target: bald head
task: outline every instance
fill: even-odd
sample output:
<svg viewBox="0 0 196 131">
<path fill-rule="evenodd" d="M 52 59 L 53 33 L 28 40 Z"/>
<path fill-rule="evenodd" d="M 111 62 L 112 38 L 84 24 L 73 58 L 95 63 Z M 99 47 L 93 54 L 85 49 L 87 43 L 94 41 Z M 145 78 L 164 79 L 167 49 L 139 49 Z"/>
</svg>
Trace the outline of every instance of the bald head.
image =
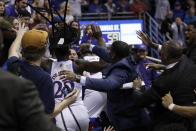
<svg viewBox="0 0 196 131">
<path fill-rule="evenodd" d="M 182 55 L 182 49 L 183 49 L 181 45 L 176 41 L 175 40 L 172 40 L 165 42 L 163 45 L 161 52 L 161 57 L 163 64 L 170 64 L 171 61 L 174 61 L 179 59 Z"/>
</svg>

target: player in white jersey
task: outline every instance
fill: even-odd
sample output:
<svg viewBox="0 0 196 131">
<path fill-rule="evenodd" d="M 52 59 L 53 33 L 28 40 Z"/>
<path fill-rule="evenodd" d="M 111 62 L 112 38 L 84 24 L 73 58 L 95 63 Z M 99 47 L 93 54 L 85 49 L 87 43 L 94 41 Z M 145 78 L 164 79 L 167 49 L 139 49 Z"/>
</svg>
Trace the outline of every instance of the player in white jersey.
<svg viewBox="0 0 196 131">
<path fill-rule="evenodd" d="M 79 95 L 76 101 L 63 110 L 60 114 L 56 116 L 56 122 L 57 126 L 63 130 L 68 131 L 87 131 L 88 129 L 89 122 L 89 118 L 86 107 L 85 107 L 83 102 L 82 99 L 82 88 L 80 84 L 75 82 L 69 81 L 62 81 L 61 78 L 60 72 L 64 70 L 70 71 L 74 72 L 73 62 L 70 60 L 66 61 L 56 61 L 52 62 L 51 69 L 51 76 L 54 83 L 55 100 L 55 104 L 59 104 L 64 98 L 63 87 L 68 86 L 71 90 L 76 89 L 80 91 Z"/>
<path fill-rule="evenodd" d="M 87 108 L 88 112 L 90 118 L 96 118 L 100 117 L 100 114 L 104 109 L 106 105 L 107 100 L 107 96 L 106 93 L 101 92 L 93 90 L 87 89 L 85 89 L 84 98 L 84 104 Z M 91 74 L 93 73 L 84 72 L 83 74 L 89 77 L 94 78 L 102 78 L 102 74 L 101 72 L 95 73 Z M 89 61 L 99 61 L 99 57 L 97 56 L 86 56 L 82 59 Z"/>
<path fill-rule="evenodd" d="M 92 130 L 101 131 L 102 129 L 102 123 L 100 119 L 100 115 L 103 110 L 105 110 L 107 100 L 107 96 L 106 93 L 93 90 L 87 89 L 85 89 L 84 92 L 84 96 L 83 98 L 84 104 L 87 108 L 90 119 L 89 129 Z M 81 57 L 86 61 L 93 62 L 99 62 L 100 58 L 97 56 L 93 56 L 91 52 L 84 50 L 86 49 L 80 48 L 79 52 Z M 101 72 L 95 73 L 90 73 L 84 70 L 83 75 L 86 76 L 93 78 L 102 78 L 102 74 Z"/>
</svg>

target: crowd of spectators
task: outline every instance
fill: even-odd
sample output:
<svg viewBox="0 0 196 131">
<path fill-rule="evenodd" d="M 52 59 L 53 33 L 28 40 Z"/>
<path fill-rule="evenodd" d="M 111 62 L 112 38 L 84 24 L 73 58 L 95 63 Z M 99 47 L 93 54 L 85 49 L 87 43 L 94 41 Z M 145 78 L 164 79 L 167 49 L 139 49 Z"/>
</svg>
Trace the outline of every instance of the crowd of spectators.
<svg viewBox="0 0 196 131">
<path fill-rule="evenodd" d="M 14 128 L 28 130 L 43 130 L 41 131 L 58 130 L 56 126 L 62 130 L 78 130 L 85 131 L 89 130 L 108 131 L 113 131 L 112 125 L 118 131 L 124 131 L 151 130 L 158 131 L 165 130 L 194 131 L 196 127 L 193 124 L 192 116 L 196 115 L 194 104 L 196 100 L 196 96 L 194 91 L 196 86 L 195 80 L 196 76 L 196 59 L 195 51 L 196 31 L 195 0 L 189 0 L 185 1 L 181 0 L 70 0 L 67 4 L 65 0 L 51 0 L 51 3 L 46 0 L 0 0 L 0 66 L 4 69 L 16 75 L 14 76 L 1 70 L 0 81 L 4 84 L 0 85 L 0 97 L 14 96 L 5 101 L 1 98 L 1 103 L 5 104 L 0 112 L 0 116 L 4 114 L 11 117 L 0 120 L 0 129 Z M 97 13 L 106 12 L 113 15 L 117 12 L 128 12 L 132 11 L 134 15 L 140 15 L 147 11 L 152 15 L 160 26 L 160 31 L 173 39 L 164 43 L 162 46 L 151 41 L 147 34 L 137 30 L 138 38 L 142 40 L 145 45 L 141 45 L 134 50 L 129 48 L 128 44 L 122 41 L 114 41 L 110 47 L 106 45 L 100 28 L 98 24 L 92 23 L 88 25 L 80 25 L 78 19 L 84 13 Z M 160 52 L 162 64 L 155 64 L 151 61 L 147 59 L 148 51 L 148 46 L 156 49 Z M 69 40 L 73 38 L 72 44 L 68 47 L 64 41 L 70 34 Z M 53 10 L 53 18 L 50 12 L 50 3 L 57 11 Z M 14 82 L 14 90 L 16 93 L 6 90 L 12 89 L 13 86 L 10 80 Z M 64 26 L 63 20 L 66 23 L 68 32 L 62 29 Z M 104 111 L 107 115 L 106 119 L 101 116 Z M 34 84 L 21 80 L 23 78 L 29 80 Z M 9 109 L 10 105 L 15 107 Z M 10 123 L 16 127 L 9 126 Z M 161 70 L 158 74 L 156 70 Z M 14 112 L 13 116 L 10 112 Z M 24 87 L 29 87 L 28 90 Z"/>
</svg>

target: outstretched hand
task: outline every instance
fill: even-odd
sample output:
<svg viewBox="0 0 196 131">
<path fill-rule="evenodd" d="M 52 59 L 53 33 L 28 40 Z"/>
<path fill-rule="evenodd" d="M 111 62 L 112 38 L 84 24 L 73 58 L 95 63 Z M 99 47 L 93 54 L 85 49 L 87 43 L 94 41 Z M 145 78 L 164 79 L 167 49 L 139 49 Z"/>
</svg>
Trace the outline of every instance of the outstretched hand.
<svg viewBox="0 0 196 131">
<path fill-rule="evenodd" d="M 140 31 L 136 31 L 137 36 L 142 42 L 143 40 L 143 43 L 147 46 L 153 47 L 153 43 L 149 37 L 148 35 L 143 32 L 139 30 Z"/>
<path fill-rule="evenodd" d="M 146 68 L 152 68 L 156 70 L 161 70 L 165 68 L 165 66 L 161 64 L 151 63 L 145 63 L 144 66 L 145 64 Z"/>
<path fill-rule="evenodd" d="M 17 34 L 17 36 L 23 36 L 26 31 L 27 33 L 27 28 L 26 27 L 24 22 L 23 24 L 23 22 L 19 20 L 19 25 L 18 30 L 13 28 L 11 29 L 14 30 Z"/>
<path fill-rule="evenodd" d="M 96 40 L 102 39 L 102 32 L 100 27 L 97 23 L 95 27 L 94 23 L 92 23 L 91 26 L 92 32 L 92 36 L 96 39 L 98 39 Z"/>
</svg>

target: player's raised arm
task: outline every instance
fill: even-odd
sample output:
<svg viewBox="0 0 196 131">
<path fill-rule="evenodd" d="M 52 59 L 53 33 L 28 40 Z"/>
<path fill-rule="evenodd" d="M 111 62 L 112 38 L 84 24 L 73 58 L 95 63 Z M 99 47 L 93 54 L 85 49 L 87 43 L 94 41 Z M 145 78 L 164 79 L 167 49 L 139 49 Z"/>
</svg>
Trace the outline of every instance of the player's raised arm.
<svg viewBox="0 0 196 131">
<path fill-rule="evenodd" d="M 152 42 L 148 35 L 145 33 L 141 31 L 137 31 L 136 33 L 138 37 L 142 42 L 143 40 L 143 42 L 145 45 L 155 49 L 158 50 L 159 46 L 159 44 Z"/>
<path fill-rule="evenodd" d="M 97 41 L 99 46 L 104 47 L 102 48 L 106 48 L 107 47 L 104 39 L 103 38 L 102 32 L 100 27 L 97 23 L 95 27 L 94 23 L 91 24 L 92 31 L 92 35 Z"/>
<path fill-rule="evenodd" d="M 23 36 L 26 31 L 27 31 L 25 27 L 25 23 L 22 23 L 20 20 L 19 23 L 19 30 L 14 30 L 18 33 L 17 34 L 16 38 L 10 47 L 8 55 L 8 59 L 9 58 L 13 56 L 15 56 L 19 58 L 21 56 L 19 50 L 19 49 L 21 45 L 21 41 Z"/>
</svg>

